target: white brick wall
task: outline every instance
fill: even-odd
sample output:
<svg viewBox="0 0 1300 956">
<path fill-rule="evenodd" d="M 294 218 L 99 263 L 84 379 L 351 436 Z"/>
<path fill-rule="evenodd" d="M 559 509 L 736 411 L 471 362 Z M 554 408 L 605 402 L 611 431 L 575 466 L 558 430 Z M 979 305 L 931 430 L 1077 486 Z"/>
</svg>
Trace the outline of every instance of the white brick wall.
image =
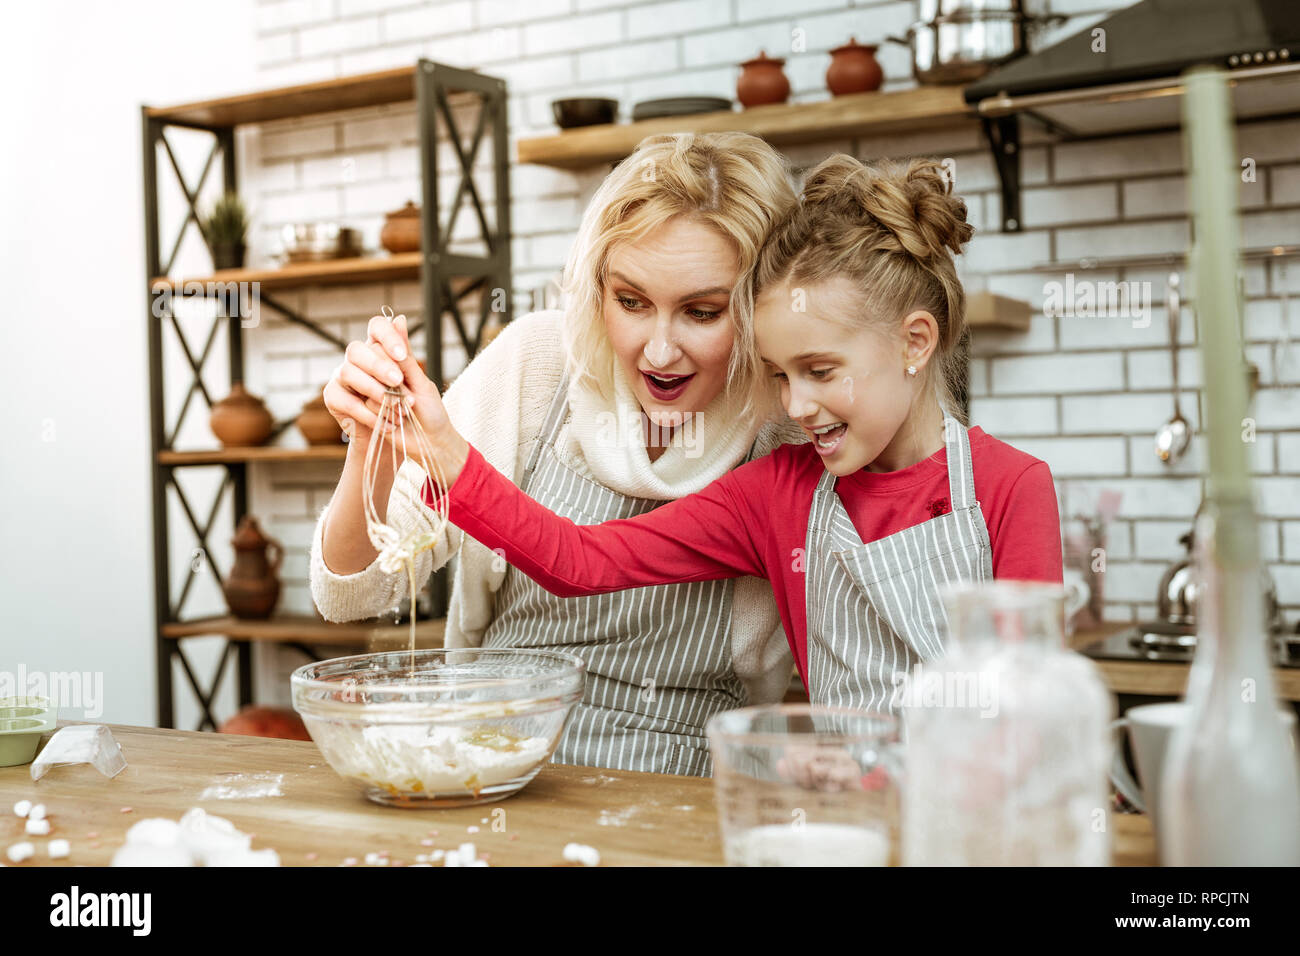
<svg viewBox="0 0 1300 956">
<path fill-rule="evenodd" d="M 1152 450 L 1153 433 L 1172 411 L 1163 268 L 1085 270 L 1076 261 L 1085 257 L 1187 251 L 1190 240 L 1182 143 L 1177 131 L 1064 143 L 1029 122 L 1023 129 L 1023 233 L 999 233 L 1000 200 L 996 172 L 977 129 L 927 131 L 802 145 L 785 150 L 795 168 L 805 169 L 836 149 L 864 157 L 921 155 L 952 159 L 978 235 L 959 264 L 968 287 L 1026 298 L 1038 311 L 1027 333 L 977 331 L 970 373 L 973 421 L 1049 463 L 1074 503 L 1109 488 L 1123 493 L 1120 511 L 1108 534 L 1107 614 L 1119 620 L 1154 613 L 1155 588 L 1200 500 L 1201 441 L 1173 468 L 1158 463 Z M 794 101 L 822 99 L 828 50 L 854 35 L 864 43 L 904 30 L 915 10 L 907 0 L 451 0 L 262 0 L 255 40 L 264 84 L 292 83 L 412 62 L 419 54 L 507 79 L 511 139 L 554 132 L 549 102 L 563 95 L 617 96 L 625 119 L 638 100 L 677 93 L 733 95 L 738 63 L 760 50 L 786 58 Z M 271 251 L 277 226 L 297 219 L 347 215 L 374 245 L 384 212 L 420 195 L 414 106 L 403 105 L 260 127 L 255 171 L 243 183 L 259 214 L 258 249 Z M 1275 574 L 1289 620 L 1300 617 L 1300 314 L 1300 261 L 1247 264 L 1247 357 L 1261 365 L 1262 386 L 1254 410 L 1259 436 L 1250 450 L 1260 498 L 1263 555 Z M 520 305 L 562 267 L 583 208 L 602 175 L 601 167 L 575 172 L 517 165 L 511 169 L 516 299 Z M 1256 160 L 1256 181 L 1240 187 L 1243 244 L 1294 243 L 1300 232 L 1300 121 L 1268 121 L 1238 127 L 1238 153 Z M 250 336 L 249 355 L 278 414 L 294 411 L 338 361 L 326 344 L 273 319 Z M 271 516 L 294 557 L 286 560 L 286 596 L 310 610 L 303 563 L 311 516 L 329 497 L 335 476 L 326 469 L 313 480 L 266 466 L 252 506 Z M 1041 313 L 1049 282 L 1063 282 L 1068 271 L 1078 280 L 1150 282 L 1150 322 L 1136 326 L 1130 317 L 1056 317 Z M 421 304 L 418 283 L 389 283 L 352 289 L 306 290 L 300 304 L 342 336 L 356 336 L 383 301 L 415 317 Z M 1199 422 L 1201 375 L 1195 312 L 1182 313 L 1180 372 L 1184 415 Z M 1056 37 L 1079 30 L 1126 3 L 1115 0 L 1051 0 L 1036 7 L 1077 15 Z M 885 43 L 878 52 L 889 90 L 912 85 L 908 51 Z M 1282 291 L 1291 294 L 1291 354 L 1279 357 Z M 465 355 L 449 348 L 446 368 L 458 371 Z M 1058 273 L 1031 268 L 1061 262 Z M 807 51 L 790 51 L 797 36 Z"/>
</svg>

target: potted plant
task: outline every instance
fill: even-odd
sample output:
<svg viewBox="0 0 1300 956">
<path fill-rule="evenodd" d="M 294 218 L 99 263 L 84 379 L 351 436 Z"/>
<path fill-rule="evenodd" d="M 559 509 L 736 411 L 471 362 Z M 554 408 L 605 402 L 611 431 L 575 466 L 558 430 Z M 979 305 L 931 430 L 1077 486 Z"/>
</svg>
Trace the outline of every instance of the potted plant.
<svg viewBox="0 0 1300 956">
<path fill-rule="evenodd" d="M 212 255 L 215 270 L 240 268 L 244 265 L 245 247 L 245 238 L 249 224 L 245 208 L 237 193 L 226 193 L 214 203 L 208 217 L 200 222 L 200 229 Z"/>
</svg>

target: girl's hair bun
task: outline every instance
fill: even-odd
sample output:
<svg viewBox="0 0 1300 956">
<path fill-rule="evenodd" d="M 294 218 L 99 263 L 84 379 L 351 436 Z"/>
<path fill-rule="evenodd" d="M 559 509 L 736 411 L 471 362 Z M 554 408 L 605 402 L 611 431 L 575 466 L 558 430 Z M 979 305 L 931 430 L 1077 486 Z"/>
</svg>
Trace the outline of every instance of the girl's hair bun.
<svg viewBox="0 0 1300 956">
<path fill-rule="evenodd" d="M 841 278 L 855 285 L 860 295 L 859 322 L 894 337 L 900 333 L 899 322 L 917 309 L 929 312 L 937 324 L 939 340 L 934 359 L 926 367 L 925 379 L 933 382 L 942 408 L 966 422 L 958 398 L 964 375 L 965 297 L 953 257 L 974 234 L 964 201 L 954 193 L 945 165 L 932 159 L 882 160 L 867 166 L 847 154 L 831 155 L 806 174 L 801 203 L 793 205 L 771 232 L 749 282 L 756 296 L 787 283 L 792 289 Z M 753 328 L 745 332 L 753 341 Z"/>
<path fill-rule="evenodd" d="M 889 159 L 867 167 L 851 156 L 841 153 L 829 157 L 809 173 L 804 186 L 802 199 L 804 207 L 815 207 L 827 217 L 841 217 L 863 224 L 876 224 L 888 236 L 884 245 L 887 251 L 905 252 L 926 262 L 948 250 L 960 255 L 962 245 L 972 238 L 975 229 L 967 222 L 967 208 L 964 200 L 952 193 L 952 183 L 941 163 L 931 159 L 912 159 L 904 164 Z"/>
</svg>

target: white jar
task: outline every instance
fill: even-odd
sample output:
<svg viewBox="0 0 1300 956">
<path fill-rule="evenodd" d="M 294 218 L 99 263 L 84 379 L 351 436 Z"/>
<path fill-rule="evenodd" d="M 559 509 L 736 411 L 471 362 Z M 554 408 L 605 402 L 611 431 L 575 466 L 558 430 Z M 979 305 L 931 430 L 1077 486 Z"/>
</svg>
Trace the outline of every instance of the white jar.
<svg viewBox="0 0 1300 956">
<path fill-rule="evenodd" d="M 997 865 L 1042 866 L 1108 865 L 1110 856 L 1108 822 L 1111 698 L 1094 663 L 1064 646 L 1064 590 L 1057 585 L 995 580 L 946 589 L 942 595 L 948 624 L 944 655 L 937 661 L 918 664 L 909 677 L 902 699 L 905 744 L 902 795 L 902 858 L 905 865 Z"/>
</svg>

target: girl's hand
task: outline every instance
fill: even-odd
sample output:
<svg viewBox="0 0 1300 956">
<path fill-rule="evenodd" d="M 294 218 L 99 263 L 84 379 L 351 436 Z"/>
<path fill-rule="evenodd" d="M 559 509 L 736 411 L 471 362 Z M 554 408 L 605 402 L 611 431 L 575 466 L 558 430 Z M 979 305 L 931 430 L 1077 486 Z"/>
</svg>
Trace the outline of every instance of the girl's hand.
<svg viewBox="0 0 1300 956">
<path fill-rule="evenodd" d="M 865 785 L 862 771 L 857 762 L 844 750 L 834 747 L 823 747 L 801 744 L 791 744 L 786 747 L 783 756 L 778 760 L 777 769 L 782 777 L 802 788 L 823 791 L 862 790 Z"/>
</svg>

